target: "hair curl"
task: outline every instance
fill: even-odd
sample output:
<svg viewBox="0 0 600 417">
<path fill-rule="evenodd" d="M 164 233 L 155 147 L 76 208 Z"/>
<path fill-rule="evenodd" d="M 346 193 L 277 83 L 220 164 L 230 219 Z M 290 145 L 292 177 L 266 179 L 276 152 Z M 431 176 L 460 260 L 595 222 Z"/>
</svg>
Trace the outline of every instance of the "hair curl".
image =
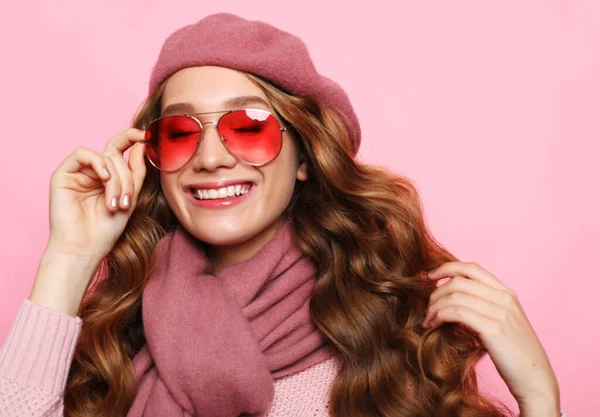
<svg viewBox="0 0 600 417">
<path fill-rule="evenodd" d="M 411 181 L 382 167 L 360 163 L 350 153 L 350 139 L 341 114 L 313 100 L 290 95 L 258 76 L 247 74 L 264 92 L 279 115 L 291 124 L 301 160 L 307 162 L 308 180 L 297 182 L 291 201 L 281 217 L 291 221 L 294 240 L 299 249 L 316 264 L 318 277 L 310 305 L 311 316 L 341 359 L 341 367 L 330 392 L 330 414 L 342 417 L 451 417 L 505 417 L 513 414 L 504 406 L 485 397 L 478 390 L 475 366 L 485 351 L 476 335 L 463 325 L 445 324 L 436 329 L 424 329 L 421 325 L 425 316 L 429 297 L 436 285 L 425 277 L 427 271 L 456 258 L 439 244 L 427 230 L 418 193 Z M 147 173 L 134 212 L 114 248 L 103 261 L 83 301 L 78 314 L 84 322 L 68 376 L 64 399 L 66 417 L 125 416 L 136 395 L 138 384 L 131 360 L 145 342 L 141 312 L 142 292 L 155 266 L 153 252 L 159 240 L 178 222 L 160 190 L 160 173 L 146 160 Z M 134 118 L 132 126 L 143 130 L 151 120 L 159 116 L 166 79 L 144 102 Z"/>
</svg>

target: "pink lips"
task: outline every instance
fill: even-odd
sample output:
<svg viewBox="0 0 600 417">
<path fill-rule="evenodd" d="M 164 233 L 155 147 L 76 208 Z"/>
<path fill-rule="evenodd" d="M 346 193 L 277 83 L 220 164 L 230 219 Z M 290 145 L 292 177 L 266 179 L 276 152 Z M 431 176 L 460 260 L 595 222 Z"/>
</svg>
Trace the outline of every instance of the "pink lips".
<svg viewBox="0 0 600 417">
<path fill-rule="evenodd" d="M 198 200 L 194 197 L 192 188 L 196 186 L 189 186 L 186 194 L 192 203 L 196 206 L 208 209 L 220 209 L 229 208 L 238 204 L 246 200 L 253 192 L 256 187 L 254 184 L 246 194 L 231 198 L 215 199 Z M 221 188 L 228 185 L 238 184 L 241 182 L 231 182 L 225 185 L 207 186 L 207 184 L 216 184 L 214 183 L 206 183 L 198 184 L 205 188 L 197 187 L 201 189 L 212 188 Z M 242 182 L 247 183 L 248 181 Z"/>
<path fill-rule="evenodd" d="M 220 180 L 212 181 L 200 182 L 192 184 L 188 184 L 185 188 L 185 191 L 189 191 L 191 188 L 198 189 L 217 189 L 225 187 L 232 185 L 233 186 L 239 184 L 244 184 L 248 183 L 255 184 L 253 181 L 245 179 L 218 179 Z"/>
</svg>

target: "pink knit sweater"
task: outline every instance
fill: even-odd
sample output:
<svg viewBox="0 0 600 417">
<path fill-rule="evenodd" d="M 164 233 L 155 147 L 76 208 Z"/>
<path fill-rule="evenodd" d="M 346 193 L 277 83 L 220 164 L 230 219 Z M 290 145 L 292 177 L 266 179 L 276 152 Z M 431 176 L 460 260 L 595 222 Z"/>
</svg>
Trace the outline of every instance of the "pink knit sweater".
<svg viewBox="0 0 600 417">
<path fill-rule="evenodd" d="M 20 306 L 3 346 L 0 350 L 0 417 L 63 417 L 63 395 L 69 370 L 81 329 L 82 321 L 80 317 L 75 317 L 38 304 L 25 299 Z M 328 392 L 339 368 L 339 360 L 334 357 L 295 374 L 276 379 L 274 401 L 268 417 L 328 417 Z"/>
<path fill-rule="evenodd" d="M 4 344 L 0 349 L 0 417 L 63 417 L 63 395 L 69 370 L 78 338 L 81 330 L 82 320 L 25 299 L 20 306 Z M 329 417 L 328 406 L 328 396 L 331 385 L 339 369 L 340 362 L 335 356 L 327 360 L 298 373 L 275 380 L 275 398 L 268 417 Z M 568 417 L 563 412 L 562 417 Z"/>
</svg>

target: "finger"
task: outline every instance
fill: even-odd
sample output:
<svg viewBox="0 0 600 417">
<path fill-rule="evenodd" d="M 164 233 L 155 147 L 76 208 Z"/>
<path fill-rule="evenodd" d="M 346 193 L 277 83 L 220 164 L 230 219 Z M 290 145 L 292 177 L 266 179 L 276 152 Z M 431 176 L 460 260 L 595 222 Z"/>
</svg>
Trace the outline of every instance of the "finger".
<svg viewBox="0 0 600 417">
<path fill-rule="evenodd" d="M 106 156 L 113 155 L 118 153 L 123 154 L 125 151 L 136 143 L 145 138 L 145 131 L 133 127 L 125 130 L 113 137 L 107 144 L 102 154 Z"/>
<path fill-rule="evenodd" d="M 470 294 L 474 296 L 499 305 L 503 305 L 505 292 L 499 290 L 486 284 L 460 276 L 456 276 L 440 286 L 430 294 L 429 303 L 431 305 L 441 298 L 446 297 L 458 292 Z"/>
<path fill-rule="evenodd" d="M 106 185 L 105 198 L 108 209 L 112 212 L 115 212 L 119 210 L 118 206 L 121 193 L 121 186 L 120 177 L 116 168 L 111 158 L 107 157 L 105 159 L 107 166 L 111 173 L 111 178 Z"/>
<path fill-rule="evenodd" d="M 72 173 L 83 172 L 92 177 L 96 175 L 96 179 L 100 179 L 107 182 L 111 176 L 110 171 L 106 165 L 106 160 L 104 156 L 92 150 L 83 147 L 77 149 L 59 165 L 55 171 L 56 172 Z M 93 172 L 88 169 L 86 169 L 91 166 Z"/>
<path fill-rule="evenodd" d="M 475 311 L 491 319 L 504 319 L 508 311 L 501 306 L 467 293 L 455 292 L 445 297 L 441 298 L 429 306 L 426 316 L 423 322 L 423 327 L 435 327 L 443 322 L 437 317 L 443 309 L 458 307 L 466 307 Z"/>
<path fill-rule="evenodd" d="M 134 191 L 131 206 L 133 210 L 136 206 L 138 197 L 146 174 L 145 153 L 145 145 L 142 143 L 136 143 L 131 149 L 129 156 L 128 165 L 132 174 Z"/>
<path fill-rule="evenodd" d="M 428 277 L 433 280 L 438 280 L 447 277 L 461 276 L 478 281 L 498 289 L 506 289 L 507 287 L 495 276 L 474 262 L 448 262 L 428 273 Z"/>
<path fill-rule="evenodd" d="M 435 328 L 440 326 L 444 323 L 460 323 L 466 325 L 474 331 L 480 336 L 484 335 L 486 331 L 494 332 L 498 329 L 499 324 L 496 320 L 481 313 L 470 307 L 462 305 L 451 305 L 438 310 L 428 324 L 427 328 Z M 484 341 L 482 336 L 482 341 Z"/>
<path fill-rule="evenodd" d="M 131 173 L 127 164 L 125 160 L 121 154 L 116 154 L 108 157 L 113 163 L 115 167 L 119 177 L 121 186 L 119 203 L 119 208 L 124 210 L 128 210 L 131 204 L 131 200 L 133 191 L 133 181 Z"/>
</svg>

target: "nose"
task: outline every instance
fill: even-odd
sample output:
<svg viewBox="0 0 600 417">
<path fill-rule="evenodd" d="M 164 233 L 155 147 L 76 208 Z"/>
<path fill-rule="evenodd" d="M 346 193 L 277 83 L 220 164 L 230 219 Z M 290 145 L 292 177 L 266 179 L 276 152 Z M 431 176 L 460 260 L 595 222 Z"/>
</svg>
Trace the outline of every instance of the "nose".
<svg viewBox="0 0 600 417">
<path fill-rule="evenodd" d="M 237 162 L 237 158 L 228 151 L 221 139 L 216 122 L 204 122 L 199 146 L 197 148 L 192 160 L 193 168 L 198 171 L 203 170 L 213 171 L 221 167 L 232 168 Z"/>
</svg>

